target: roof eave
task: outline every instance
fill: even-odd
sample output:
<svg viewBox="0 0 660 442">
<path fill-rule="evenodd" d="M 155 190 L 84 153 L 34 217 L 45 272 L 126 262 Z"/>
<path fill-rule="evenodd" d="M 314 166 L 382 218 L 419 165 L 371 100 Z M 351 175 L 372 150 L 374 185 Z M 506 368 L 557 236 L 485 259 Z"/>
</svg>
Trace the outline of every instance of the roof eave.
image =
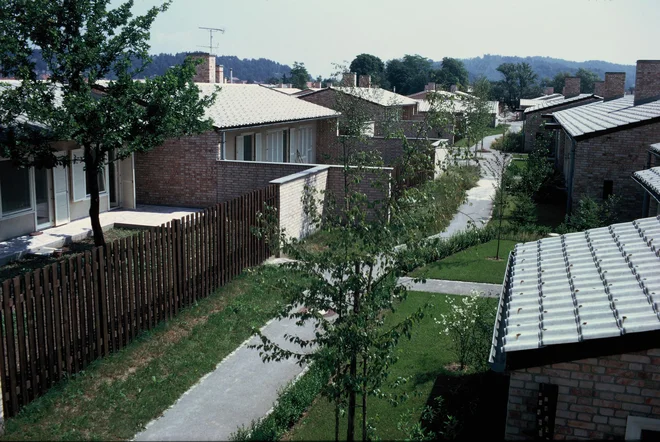
<svg viewBox="0 0 660 442">
<path fill-rule="evenodd" d="M 213 124 L 214 129 L 222 131 L 230 130 L 234 130 L 242 128 L 250 128 L 270 126 L 291 123 L 300 123 L 310 121 L 316 121 L 325 119 L 338 118 L 342 115 L 339 113 L 332 115 L 308 118 L 297 119 L 277 121 L 258 123 L 240 125 L 228 126 L 220 126 Z"/>
</svg>

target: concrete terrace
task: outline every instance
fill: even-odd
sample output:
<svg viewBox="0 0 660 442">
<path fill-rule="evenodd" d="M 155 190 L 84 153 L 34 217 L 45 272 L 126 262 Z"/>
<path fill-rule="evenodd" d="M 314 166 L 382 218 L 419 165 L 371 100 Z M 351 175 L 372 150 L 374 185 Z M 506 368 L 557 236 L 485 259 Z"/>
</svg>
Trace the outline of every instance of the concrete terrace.
<svg viewBox="0 0 660 442">
<path fill-rule="evenodd" d="M 87 217 L 59 226 L 43 230 L 41 234 L 36 236 L 27 235 L 0 242 L 0 266 L 28 254 L 45 250 L 58 248 L 66 244 L 92 236 L 91 220 Z M 100 214 L 100 220 L 103 230 L 108 230 L 115 227 L 138 228 L 155 227 L 174 219 L 178 219 L 202 209 L 145 205 L 138 205 L 137 209 L 133 210 L 118 209 Z"/>
</svg>

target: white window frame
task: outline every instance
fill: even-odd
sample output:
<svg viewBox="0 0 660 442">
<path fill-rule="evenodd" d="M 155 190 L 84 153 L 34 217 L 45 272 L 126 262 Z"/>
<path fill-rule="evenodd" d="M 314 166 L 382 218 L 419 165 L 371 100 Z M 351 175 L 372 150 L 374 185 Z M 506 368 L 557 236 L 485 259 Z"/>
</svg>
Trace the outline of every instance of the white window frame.
<svg viewBox="0 0 660 442">
<path fill-rule="evenodd" d="M 266 146 L 266 157 L 263 161 L 269 162 L 284 163 L 285 158 L 284 135 L 286 128 L 281 129 L 273 130 L 266 132 L 265 142 Z M 269 143 L 269 137 L 271 140 L 274 135 L 275 137 L 275 145 L 276 149 L 279 149 L 278 154 L 275 158 L 271 152 L 271 147 Z"/>
<path fill-rule="evenodd" d="M 252 162 L 256 161 L 256 132 L 244 132 L 246 133 L 241 133 L 236 136 L 235 143 L 235 159 L 239 161 L 243 161 Z M 238 151 L 239 152 L 238 140 L 240 137 L 241 143 L 241 152 L 244 147 L 243 143 L 245 136 L 252 136 L 252 155 L 253 159 L 251 160 L 239 159 Z"/>
<path fill-rule="evenodd" d="M 84 153 L 83 149 L 76 149 L 69 152 L 71 161 L 70 176 L 71 202 L 78 202 L 85 201 L 90 199 L 90 194 L 87 194 L 86 177 L 86 172 L 84 169 L 84 162 L 73 162 L 74 158 L 84 158 Z M 99 192 L 100 197 L 108 194 L 109 184 L 109 168 L 108 164 L 104 164 L 104 173 L 105 189 Z M 77 174 L 81 174 L 81 185 L 84 190 L 83 191 L 84 196 L 78 194 L 76 190 L 76 179 L 78 178 Z M 75 171 L 79 169 L 79 173 Z"/>
<path fill-rule="evenodd" d="M 314 147 L 315 141 L 315 134 L 313 126 L 309 125 L 299 127 L 296 131 L 295 144 L 292 149 L 295 153 L 295 161 L 291 162 L 313 164 L 315 161 L 315 151 Z M 301 136 L 304 132 L 308 132 L 310 136 L 306 137 Z M 305 138 L 308 138 L 309 144 L 304 147 Z M 299 152 L 301 156 L 297 156 Z"/>
<path fill-rule="evenodd" d="M 36 201 L 35 190 L 34 171 L 34 167 L 28 167 L 28 179 L 29 193 L 30 207 L 25 209 L 20 209 L 3 215 L 2 206 L 2 198 L 1 200 L 2 190 L 0 186 L 0 220 L 6 220 L 26 215 L 32 213 L 36 213 Z M 11 161 L 8 159 L 0 159 L 0 162 Z"/>
<path fill-rule="evenodd" d="M 660 432 L 660 419 L 648 418 L 644 417 L 632 416 L 629 415 L 627 419 L 626 429 L 625 436 L 625 440 L 640 440 L 642 430 L 648 430 Z"/>
</svg>

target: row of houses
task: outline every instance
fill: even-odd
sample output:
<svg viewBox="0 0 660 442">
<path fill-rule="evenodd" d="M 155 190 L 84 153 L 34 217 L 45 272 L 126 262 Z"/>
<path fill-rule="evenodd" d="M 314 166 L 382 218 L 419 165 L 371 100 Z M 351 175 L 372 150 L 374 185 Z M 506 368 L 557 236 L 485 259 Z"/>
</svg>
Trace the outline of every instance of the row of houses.
<svg viewBox="0 0 660 442">
<path fill-rule="evenodd" d="M 544 130 L 554 131 L 556 165 L 564 172 L 570 205 L 584 196 L 600 199 L 615 193 L 621 197 L 621 206 L 632 221 L 517 245 L 510 255 L 498 307 L 489 359 L 492 369 L 510 374 L 504 435 L 507 440 L 601 440 L 605 439 L 657 440 L 660 433 L 660 259 L 660 218 L 657 208 L 660 194 L 660 60 L 642 60 L 637 63 L 635 95 L 624 95 L 625 73 L 607 73 L 593 94 L 578 94 L 579 84 L 575 78 L 567 82 L 568 92 L 525 109 L 525 139 L 533 143 L 536 134 Z"/>
<path fill-rule="evenodd" d="M 194 54 L 203 61 L 198 66 L 194 80 L 203 95 L 210 95 L 220 86 L 215 103 L 206 110 L 206 117 L 212 121 L 213 129 L 200 135 L 169 140 L 151 152 L 136 154 L 122 161 L 115 161 L 110 157 L 107 166 L 99 174 L 101 212 L 118 208 L 135 209 L 137 205 L 158 205 L 199 208 L 225 201 L 275 182 L 292 187 L 289 176 L 313 181 L 323 188 L 333 185 L 342 169 L 333 165 L 340 163 L 341 112 L 340 95 L 358 103 L 368 112 L 369 122 L 365 128 L 366 140 L 360 148 L 380 151 L 385 166 L 379 171 L 389 175 L 403 151 L 401 140 L 388 138 L 384 133 L 383 121 L 392 118 L 412 135 L 417 113 L 418 101 L 363 83 L 364 88 L 356 86 L 354 74 L 347 74 L 343 86 L 311 89 L 299 96 L 261 85 L 221 83 L 223 76 L 222 68 L 215 65 L 215 57 L 207 54 Z M 0 241 L 58 226 L 86 217 L 89 209 L 89 197 L 83 163 L 77 162 L 68 167 L 44 168 L 17 168 L 8 160 L 0 159 Z M 83 153 L 74 146 L 63 143 L 58 154 L 75 158 L 81 158 Z M 301 199 L 282 198 L 291 202 L 290 213 Z M 429 135 L 437 141 L 439 137 L 424 132 L 425 143 Z M 297 229 L 293 234 L 299 236 L 309 233 Z M 313 169 L 313 180 L 309 173 L 300 174 Z"/>
</svg>

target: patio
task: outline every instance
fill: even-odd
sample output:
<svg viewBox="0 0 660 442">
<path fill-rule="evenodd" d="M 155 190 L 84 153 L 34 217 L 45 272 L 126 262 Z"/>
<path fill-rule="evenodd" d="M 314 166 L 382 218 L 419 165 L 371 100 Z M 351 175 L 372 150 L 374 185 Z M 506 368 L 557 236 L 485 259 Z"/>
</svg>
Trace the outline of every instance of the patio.
<svg viewBox="0 0 660 442">
<path fill-rule="evenodd" d="M 27 254 L 59 248 L 66 244 L 89 237 L 92 233 L 90 219 L 86 217 L 60 226 L 43 230 L 41 234 L 36 236 L 27 235 L 0 242 L 0 266 Z M 100 214 L 100 220 L 103 230 L 108 230 L 115 227 L 140 228 L 155 227 L 174 219 L 178 219 L 201 210 L 202 209 L 147 205 L 138 205 L 135 210 L 118 209 Z"/>
</svg>

